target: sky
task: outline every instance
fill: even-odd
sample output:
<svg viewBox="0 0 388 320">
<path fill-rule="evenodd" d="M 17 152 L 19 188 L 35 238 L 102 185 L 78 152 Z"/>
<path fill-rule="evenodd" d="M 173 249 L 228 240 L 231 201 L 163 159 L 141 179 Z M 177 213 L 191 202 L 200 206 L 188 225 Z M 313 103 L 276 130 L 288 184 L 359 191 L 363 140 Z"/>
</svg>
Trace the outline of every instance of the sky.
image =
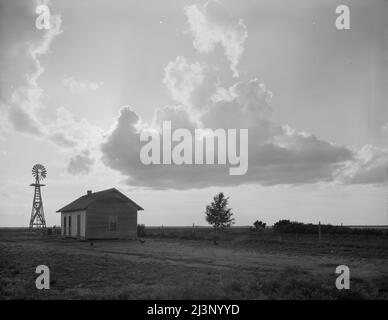
<svg viewBox="0 0 388 320">
<path fill-rule="evenodd" d="M 47 1 L 20 0 L 12 1 L 0 0 L 0 192 L 0 227 L 28 226 L 33 196 L 31 169 L 34 164 L 42 163 L 48 171 L 42 190 L 47 225 L 60 225 L 58 209 L 90 190 L 96 191 L 116 187 L 146 210 L 139 212 L 139 222 L 148 225 L 205 225 L 205 208 L 215 194 L 222 191 L 228 196 L 237 225 L 250 225 L 257 219 L 272 224 L 280 219 L 317 223 L 346 224 L 388 224 L 388 186 L 387 182 L 388 142 L 388 2 L 383 0 L 362 1 L 300 0 L 290 3 L 285 0 L 204 1 L 180 0 L 156 1 L 57 0 Z M 162 121 L 170 120 L 174 129 L 249 129 L 249 167 L 246 175 L 230 176 L 226 165 L 144 165 L 139 158 L 141 132 L 160 132 Z M 350 8 L 350 30 L 336 29 L 336 7 L 343 4 Z M 50 29 L 37 29 L 35 8 L 44 3 L 50 10 Z"/>
</svg>

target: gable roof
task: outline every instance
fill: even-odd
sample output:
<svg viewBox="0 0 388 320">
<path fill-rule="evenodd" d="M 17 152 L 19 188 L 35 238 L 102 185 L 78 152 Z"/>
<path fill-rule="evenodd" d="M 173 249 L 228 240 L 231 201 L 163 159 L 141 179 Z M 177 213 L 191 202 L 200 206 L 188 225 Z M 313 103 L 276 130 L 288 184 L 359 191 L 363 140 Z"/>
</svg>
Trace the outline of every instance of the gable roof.
<svg viewBox="0 0 388 320">
<path fill-rule="evenodd" d="M 103 191 L 96 192 L 82 196 L 69 204 L 58 210 L 55 212 L 67 212 L 88 209 L 89 205 L 98 200 L 103 199 L 113 194 L 117 196 L 126 202 L 132 204 L 139 210 L 145 210 L 137 204 L 115 188 L 111 188 Z"/>
</svg>

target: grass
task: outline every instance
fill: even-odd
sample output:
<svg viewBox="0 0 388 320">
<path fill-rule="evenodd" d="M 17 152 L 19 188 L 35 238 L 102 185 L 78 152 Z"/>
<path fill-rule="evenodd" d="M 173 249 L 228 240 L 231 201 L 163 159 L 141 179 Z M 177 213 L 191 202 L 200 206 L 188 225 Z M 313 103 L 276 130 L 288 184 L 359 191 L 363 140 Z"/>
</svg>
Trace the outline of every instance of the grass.
<svg viewBox="0 0 388 320">
<path fill-rule="evenodd" d="M 265 251 L 274 253 L 283 252 L 308 253 L 314 255 L 333 253 L 344 256 L 351 256 L 356 255 L 357 257 L 370 258 L 377 257 L 388 258 L 388 234 L 375 235 L 371 234 L 322 234 L 320 242 L 317 235 L 307 234 L 291 234 L 293 233 L 282 234 L 274 232 L 269 228 L 263 232 L 254 232 L 249 230 L 249 227 L 234 227 L 227 229 L 219 235 L 221 242 L 236 248 Z M 158 238 L 206 241 L 212 242 L 214 236 L 212 228 L 204 227 L 198 227 L 194 228 L 190 227 L 146 227 L 144 238 Z"/>
<path fill-rule="evenodd" d="M 381 299 L 388 299 L 388 273 L 386 268 L 387 256 L 386 240 L 379 242 L 375 239 L 370 240 L 343 238 L 342 242 L 337 239 L 327 239 L 328 243 L 309 244 L 308 238 L 287 236 L 280 239 L 270 234 L 263 235 L 234 233 L 221 236 L 220 244 L 216 246 L 206 239 L 186 240 L 179 238 L 159 238 L 155 235 L 151 238 L 147 238 L 143 245 L 136 241 L 103 241 L 95 242 L 93 248 L 88 243 L 35 234 L 26 231 L 0 232 L 0 299 L 200 299 Z M 336 276 L 334 272 L 335 266 L 344 263 L 351 266 L 351 290 L 337 290 L 334 285 Z M 35 267 L 41 263 L 50 267 L 50 290 L 36 290 L 35 285 Z M 351 252 L 340 250 L 334 254 L 329 251 L 336 247 L 342 248 L 353 248 Z"/>
</svg>

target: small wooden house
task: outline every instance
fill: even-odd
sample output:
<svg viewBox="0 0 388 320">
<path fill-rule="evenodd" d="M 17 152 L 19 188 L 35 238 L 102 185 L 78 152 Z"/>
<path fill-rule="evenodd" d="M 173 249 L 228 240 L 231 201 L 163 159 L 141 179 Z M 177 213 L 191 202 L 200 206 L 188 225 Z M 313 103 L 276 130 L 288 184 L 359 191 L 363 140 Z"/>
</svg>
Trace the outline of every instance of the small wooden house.
<svg viewBox="0 0 388 320">
<path fill-rule="evenodd" d="M 66 237 L 76 237 L 86 239 L 112 239 L 123 238 L 128 239 L 137 237 L 137 212 L 144 209 L 116 189 L 110 189 L 93 193 L 89 191 L 84 195 L 57 211 L 61 213 L 61 223 L 62 235 Z"/>
</svg>

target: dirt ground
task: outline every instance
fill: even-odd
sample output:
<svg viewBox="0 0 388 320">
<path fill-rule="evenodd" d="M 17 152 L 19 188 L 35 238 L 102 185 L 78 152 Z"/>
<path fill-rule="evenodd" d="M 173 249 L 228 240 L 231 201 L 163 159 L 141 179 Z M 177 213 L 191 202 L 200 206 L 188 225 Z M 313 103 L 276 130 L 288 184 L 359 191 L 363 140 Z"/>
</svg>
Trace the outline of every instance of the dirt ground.
<svg viewBox="0 0 388 320">
<path fill-rule="evenodd" d="M 43 237 L 26 232 L 0 232 L 0 299 L 7 299 L 388 299 L 388 252 L 385 239 L 380 243 L 376 240 L 373 246 L 347 246 L 345 241 L 342 246 L 323 244 L 307 245 L 303 242 L 295 242 L 284 240 L 280 242 L 253 241 L 245 238 L 238 241 L 221 241 L 217 246 L 206 240 L 187 240 L 176 238 L 145 238 L 145 242 L 135 241 L 80 241 L 72 239 L 63 239 L 52 236 Z M 37 265 L 47 265 L 50 269 L 50 290 L 36 290 L 35 285 L 35 269 Z M 350 290 L 338 290 L 335 286 L 335 268 L 339 265 L 347 265 L 350 269 Z"/>
</svg>

